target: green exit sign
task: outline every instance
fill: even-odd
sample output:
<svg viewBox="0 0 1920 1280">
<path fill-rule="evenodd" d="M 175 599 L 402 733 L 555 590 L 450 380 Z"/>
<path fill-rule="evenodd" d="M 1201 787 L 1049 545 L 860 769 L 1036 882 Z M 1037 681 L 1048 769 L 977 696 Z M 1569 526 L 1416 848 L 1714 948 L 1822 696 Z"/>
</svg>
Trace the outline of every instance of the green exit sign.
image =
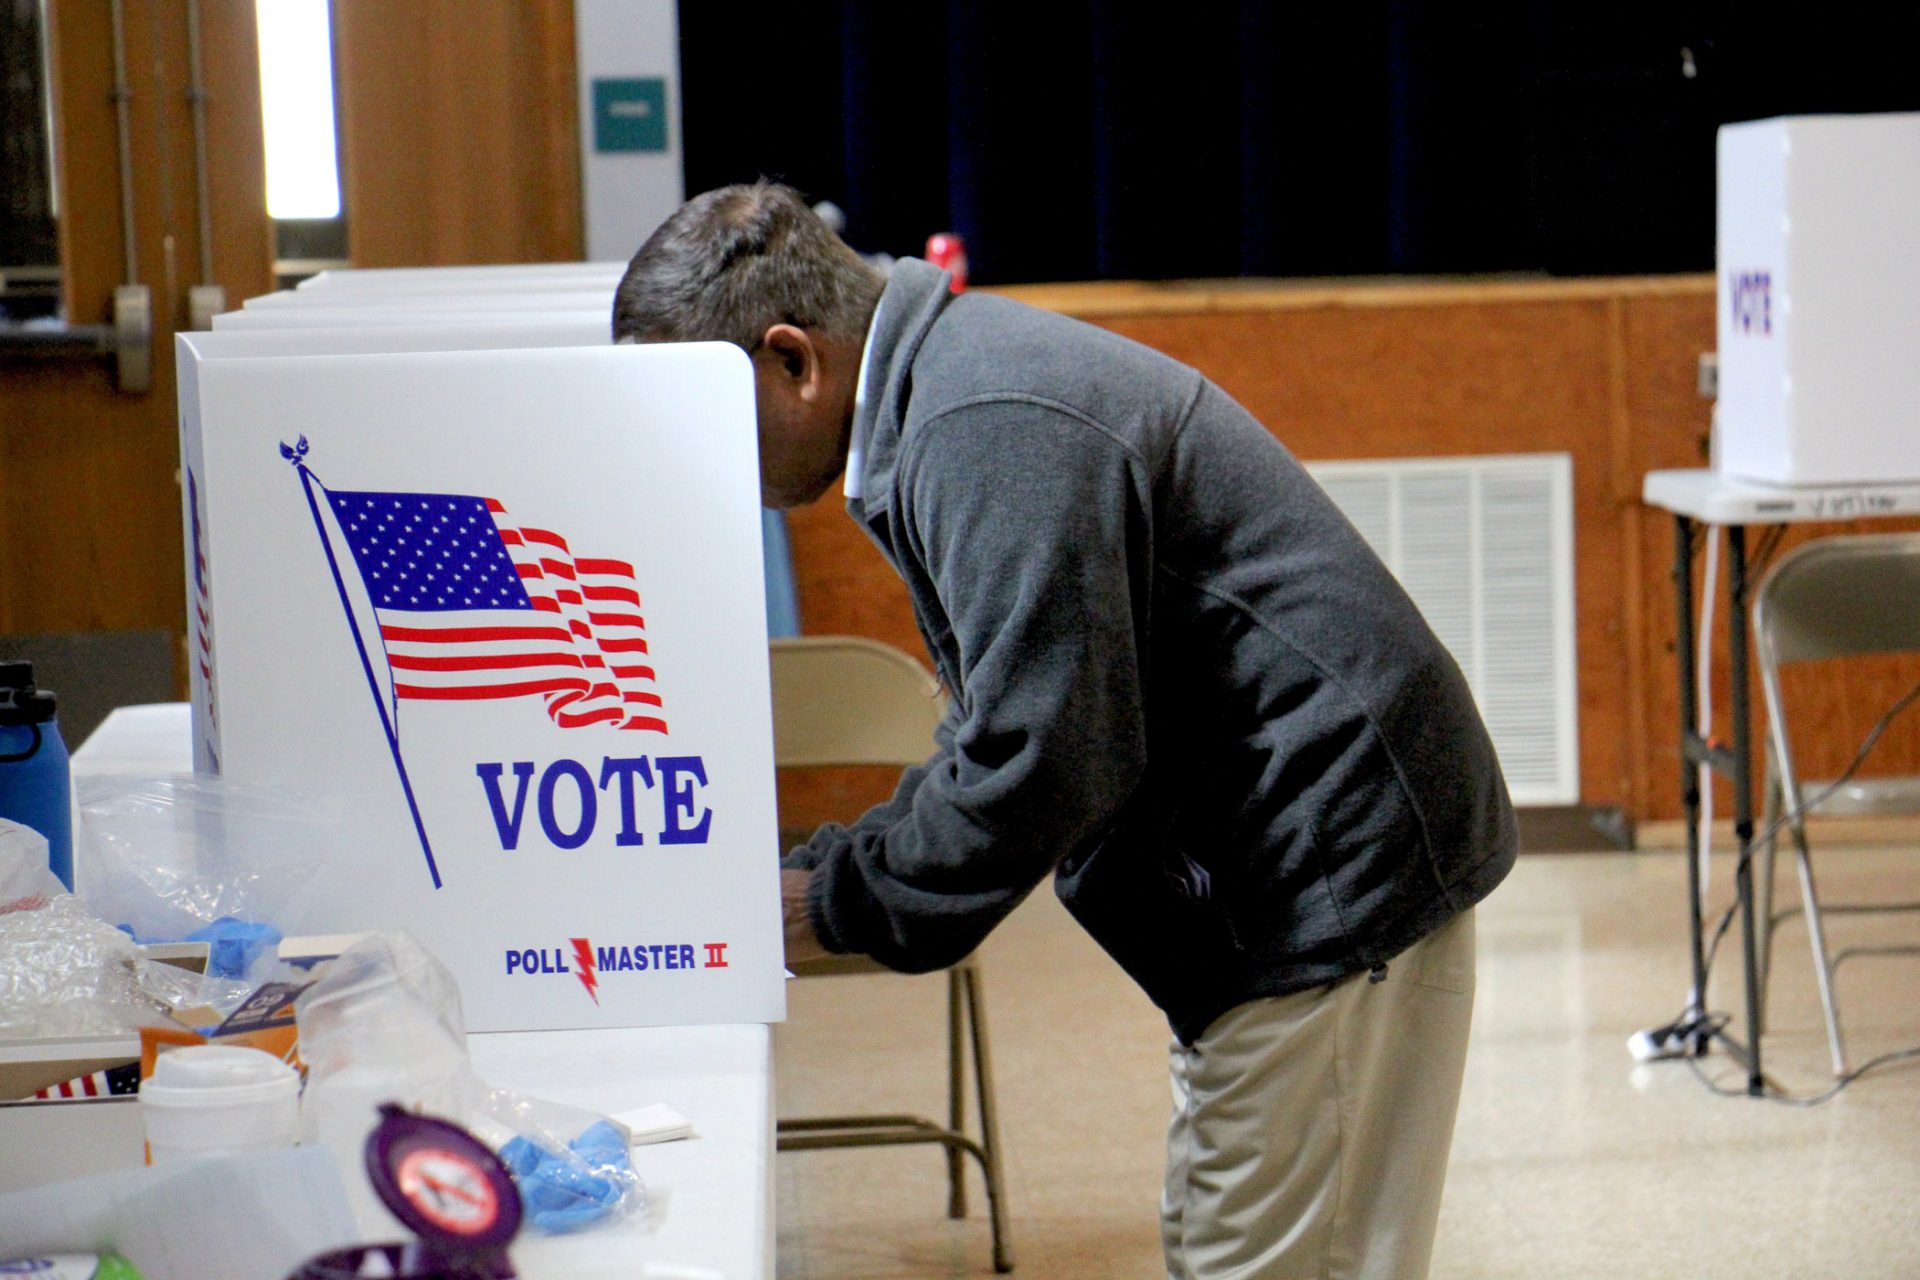
<svg viewBox="0 0 1920 1280">
<path fill-rule="evenodd" d="M 666 83 L 664 78 L 595 78 L 592 83 L 594 130 L 594 145 L 596 153 L 664 152 L 668 149 Z"/>
</svg>

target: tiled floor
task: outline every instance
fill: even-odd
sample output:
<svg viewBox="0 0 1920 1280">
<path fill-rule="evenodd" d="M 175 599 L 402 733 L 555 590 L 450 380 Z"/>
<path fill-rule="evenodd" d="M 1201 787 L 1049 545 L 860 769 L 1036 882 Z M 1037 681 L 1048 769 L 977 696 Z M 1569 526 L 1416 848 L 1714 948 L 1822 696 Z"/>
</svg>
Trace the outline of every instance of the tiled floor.
<svg viewBox="0 0 1920 1280">
<path fill-rule="evenodd" d="M 1714 1095 L 1679 1061 L 1635 1066 L 1624 1049 L 1628 1034 L 1676 1015 L 1685 996 L 1684 863 L 1678 854 L 1530 855 L 1479 912 L 1480 985 L 1473 1044 L 1433 1268 L 1435 1280 L 1817 1277 L 1920 1277 L 1920 1061 L 1899 1064 L 1864 1078 L 1831 1102 L 1810 1108 Z M 984 951 L 1019 1277 L 1066 1280 L 1161 1276 L 1155 1212 L 1167 1096 L 1164 1022 L 1042 890 L 1001 928 Z M 983 1200 L 976 1180 L 968 1219 L 945 1219 L 944 1162 L 934 1147 L 780 1154 L 777 1160 L 779 1274 L 786 1280 L 865 1280 L 992 1275 Z M 938 978 L 827 978 L 791 984 L 789 1020 L 776 1037 L 781 1114 L 874 1109 L 940 1113 L 944 1105 L 944 982 Z M 1920 957 L 1863 958 L 1843 966 L 1839 989 L 1856 1062 L 1920 1042 Z M 1803 929 L 1783 928 L 1767 1066 L 1785 1088 L 1807 1095 L 1830 1083 Z M 1920 852 L 1837 848 L 1822 863 L 1825 896 L 1920 897 Z M 1842 942 L 1920 936 L 1920 915 L 1830 925 Z M 1710 1005 L 1735 1009 L 1737 931 L 1723 948 Z M 1724 1055 L 1702 1064 L 1708 1077 L 1740 1083 Z M 1725 901 L 1728 868 L 1715 865 L 1714 899 Z"/>
</svg>

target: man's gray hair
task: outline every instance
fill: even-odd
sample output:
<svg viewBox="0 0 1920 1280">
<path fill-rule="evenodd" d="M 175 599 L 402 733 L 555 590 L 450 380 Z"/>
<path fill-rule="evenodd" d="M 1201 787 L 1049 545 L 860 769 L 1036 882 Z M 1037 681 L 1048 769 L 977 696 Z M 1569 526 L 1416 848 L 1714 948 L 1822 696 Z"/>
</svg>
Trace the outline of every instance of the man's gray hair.
<svg viewBox="0 0 1920 1280">
<path fill-rule="evenodd" d="M 841 340 L 861 341 L 885 284 L 886 275 L 854 254 L 791 187 L 765 181 L 716 189 L 686 202 L 656 230 L 632 260 L 615 294 L 612 325 L 615 342 L 728 340 L 752 353 L 770 326 L 785 322 Z"/>
</svg>

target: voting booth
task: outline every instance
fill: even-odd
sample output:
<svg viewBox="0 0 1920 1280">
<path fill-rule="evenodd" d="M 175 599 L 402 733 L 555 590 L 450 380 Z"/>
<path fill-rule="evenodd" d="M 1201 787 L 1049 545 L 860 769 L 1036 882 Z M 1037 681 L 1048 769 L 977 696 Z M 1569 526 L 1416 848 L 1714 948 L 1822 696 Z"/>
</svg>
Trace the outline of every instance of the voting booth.
<svg viewBox="0 0 1920 1280">
<path fill-rule="evenodd" d="M 604 288 L 610 292 L 626 272 L 626 260 L 599 262 L 575 262 L 449 267 L 348 268 L 322 271 L 299 282 L 291 292 L 308 301 L 354 299 L 388 294 L 439 295 L 470 293 L 518 294 Z M 245 305 L 251 306 L 261 299 L 250 299 Z"/>
<path fill-rule="evenodd" d="M 517 1030 L 779 1020 L 784 1000 L 755 421 L 750 364 L 735 346 L 581 346 L 565 325 L 361 327 L 181 335 L 178 343 L 196 767 L 232 780 L 320 796 L 342 810 L 342 838 L 315 878 L 301 931 L 409 930 L 456 974 L 472 1030 Z"/>
<path fill-rule="evenodd" d="M 1920 320 L 1920 113 L 1781 118 L 1724 126 L 1718 140 L 1718 401 L 1715 414 L 1715 469 L 1726 477 L 1782 485 L 1829 485 L 1920 480 L 1920 366 L 1914 351 Z"/>
</svg>

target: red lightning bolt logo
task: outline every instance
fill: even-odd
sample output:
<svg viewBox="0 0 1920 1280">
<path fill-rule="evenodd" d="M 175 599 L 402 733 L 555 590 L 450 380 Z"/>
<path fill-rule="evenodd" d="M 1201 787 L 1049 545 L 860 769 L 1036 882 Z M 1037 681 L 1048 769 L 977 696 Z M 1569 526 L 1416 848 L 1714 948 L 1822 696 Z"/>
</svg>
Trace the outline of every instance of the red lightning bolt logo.
<svg viewBox="0 0 1920 1280">
<path fill-rule="evenodd" d="M 572 938 L 572 942 L 577 969 L 577 974 L 583 986 L 597 1005 L 597 976 L 593 951 L 589 940 L 585 938 Z"/>
</svg>

